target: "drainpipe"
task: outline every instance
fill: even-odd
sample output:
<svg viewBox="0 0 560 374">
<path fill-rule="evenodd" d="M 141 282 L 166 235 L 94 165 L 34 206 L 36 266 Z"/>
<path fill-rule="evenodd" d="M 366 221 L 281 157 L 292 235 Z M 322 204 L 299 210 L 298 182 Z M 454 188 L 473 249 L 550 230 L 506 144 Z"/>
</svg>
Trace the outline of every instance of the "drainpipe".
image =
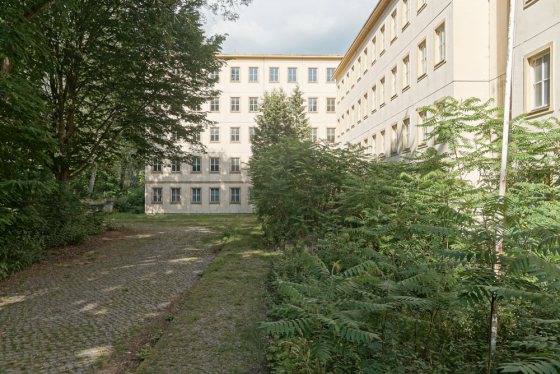
<svg viewBox="0 0 560 374">
<path fill-rule="evenodd" d="M 499 192 L 499 197 L 503 199 L 506 194 L 507 163 L 508 159 L 508 150 L 512 96 L 513 62 L 513 52 L 514 32 L 516 9 L 516 4 L 518 0 L 510 0 L 509 24 L 508 37 L 507 63 L 506 70 L 506 87 L 504 107 L 504 114 L 503 133 Z M 496 343 L 498 324 L 498 318 L 497 305 L 492 305 L 491 339 L 490 343 L 492 352 L 496 350 Z M 503 242 L 498 232 L 495 253 L 497 256 L 501 256 Z M 494 270 L 496 277 L 500 277 L 500 263 L 494 264 Z M 499 216 L 502 221 L 504 217 Z"/>
</svg>

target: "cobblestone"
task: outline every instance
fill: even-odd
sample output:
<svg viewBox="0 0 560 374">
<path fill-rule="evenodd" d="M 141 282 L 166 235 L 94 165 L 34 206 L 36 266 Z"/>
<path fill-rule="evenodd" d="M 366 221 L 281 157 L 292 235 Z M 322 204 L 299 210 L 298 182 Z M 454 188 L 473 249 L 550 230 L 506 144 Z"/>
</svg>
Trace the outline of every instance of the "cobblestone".
<svg viewBox="0 0 560 374">
<path fill-rule="evenodd" d="M 128 334 L 145 320 L 164 308 L 174 296 L 184 292 L 194 285 L 198 275 L 214 258 L 214 253 L 200 242 L 204 237 L 214 235 L 211 231 L 201 228 L 145 224 L 135 228 L 141 233 L 114 241 L 109 241 L 101 248 L 70 262 L 51 266 L 48 270 L 35 274 L 24 282 L 0 291 L 0 373 L 87 373 L 92 370 L 97 359 L 112 352 L 114 343 Z"/>
</svg>

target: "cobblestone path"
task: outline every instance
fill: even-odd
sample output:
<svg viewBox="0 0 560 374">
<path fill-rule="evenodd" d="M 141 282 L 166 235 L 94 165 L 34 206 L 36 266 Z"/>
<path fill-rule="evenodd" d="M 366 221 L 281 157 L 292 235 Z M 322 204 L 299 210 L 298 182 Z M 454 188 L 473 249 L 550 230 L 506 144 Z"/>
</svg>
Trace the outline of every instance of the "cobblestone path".
<svg viewBox="0 0 560 374">
<path fill-rule="evenodd" d="M 146 319 L 165 307 L 173 297 L 187 290 L 196 283 L 197 276 L 213 259 L 214 255 L 208 247 L 201 244 L 203 237 L 216 234 L 201 228 L 145 224 L 136 228 L 138 232 L 120 240 L 110 241 L 94 252 L 90 252 L 79 258 L 62 264 L 54 264 L 44 271 L 33 275 L 18 284 L 0 290 L 0 373 L 87 373 L 91 371 L 97 358 L 111 351 L 116 340 L 125 336 Z"/>
</svg>

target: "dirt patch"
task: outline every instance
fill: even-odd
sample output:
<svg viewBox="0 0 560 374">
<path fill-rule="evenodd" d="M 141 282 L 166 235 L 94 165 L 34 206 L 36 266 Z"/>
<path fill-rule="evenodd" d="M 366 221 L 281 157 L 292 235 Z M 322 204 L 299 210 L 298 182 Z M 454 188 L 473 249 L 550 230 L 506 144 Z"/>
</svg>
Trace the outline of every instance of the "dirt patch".
<svg viewBox="0 0 560 374">
<path fill-rule="evenodd" d="M 58 264 L 64 264 L 82 256 L 89 252 L 102 250 L 106 243 L 118 240 L 136 233 L 136 230 L 126 229 L 119 229 L 121 230 L 110 231 L 97 235 L 91 235 L 88 241 L 81 242 L 76 244 L 60 247 L 46 252 L 46 257 L 43 262 L 37 263 L 26 269 L 15 273 L 0 282 L 0 296 L 4 290 L 22 281 L 31 276 L 35 276 L 40 273 L 42 274 L 47 270 Z"/>
</svg>

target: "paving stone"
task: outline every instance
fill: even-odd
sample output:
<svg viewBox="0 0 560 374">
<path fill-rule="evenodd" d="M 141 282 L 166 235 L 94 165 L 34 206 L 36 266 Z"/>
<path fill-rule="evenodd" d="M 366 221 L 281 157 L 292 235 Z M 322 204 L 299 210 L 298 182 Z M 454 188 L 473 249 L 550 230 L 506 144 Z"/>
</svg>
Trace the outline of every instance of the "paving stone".
<svg viewBox="0 0 560 374">
<path fill-rule="evenodd" d="M 207 246 L 201 245 L 201 239 L 215 234 L 206 229 L 162 225 L 158 226 L 145 224 L 137 227 L 138 233 L 121 240 L 110 241 L 102 248 L 70 262 L 53 266 L 30 277 L 24 283 L 0 290 L 0 367 L 7 373 L 86 373 L 91 371 L 97 358 L 111 353 L 117 340 L 126 336 L 146 319 L 164 308 L 173 297 L 188 290 L 196 283 L 197 275 L 211 262 L 215 255 Z"/>
</svg>

